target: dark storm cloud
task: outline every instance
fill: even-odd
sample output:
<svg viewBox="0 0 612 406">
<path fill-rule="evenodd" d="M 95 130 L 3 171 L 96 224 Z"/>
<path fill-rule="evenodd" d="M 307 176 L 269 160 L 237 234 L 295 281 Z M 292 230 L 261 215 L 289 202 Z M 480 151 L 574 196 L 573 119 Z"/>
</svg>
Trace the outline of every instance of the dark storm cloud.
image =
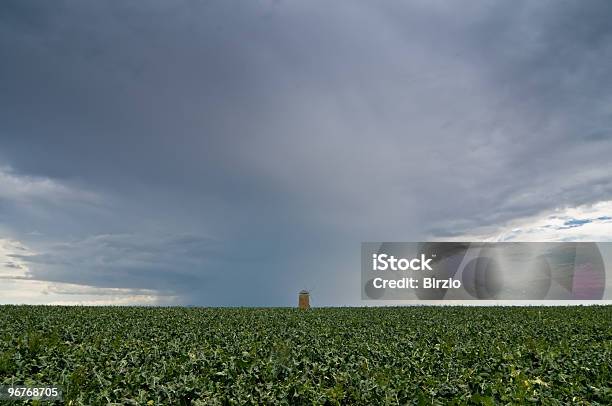
<svg viewBox="0 0 612 406">
<path fill-rule="evenodd" d="M 42 253 L 32 254 L 13 254 L 9 257 L 29 264 L 28 278 L 36 280 L 44 280 L 102 287 L 116 287 L 153 289 L 166 295 L 182 294 L 203 283 L 207 276 L 203 268 L 213 266 L 218 257 L 215 251 L 214 241 L 190 236 L 169 236 L 165 237 L 133 235 L 99 235 L 88 238 L 49 246 Z"/>
<path fill-rule="evenodd" d="M 358 253 L 360 241 L 416 240 L 458 234 L 558 207 L 609 200 L 612 194 L 611 162 L 612 95 L 612 7 L 609 2 L 487 2 L 458 6 L 435 2 L 146 2 L 39 2 L 17 1 L 0 5 L 0 169 L 0 224 L 11 236 L 29 244 L 38 256 L 28 257 L 35 278 L 112 287 L 168 289 L 183 295 L 184 302 L 211 304 L 288 304 L 301 287 L 316 287 L 320 301 L 331 305 L 358 301 Z M 214 251 L 200 241 L 215 240 Z"/>
</svg>

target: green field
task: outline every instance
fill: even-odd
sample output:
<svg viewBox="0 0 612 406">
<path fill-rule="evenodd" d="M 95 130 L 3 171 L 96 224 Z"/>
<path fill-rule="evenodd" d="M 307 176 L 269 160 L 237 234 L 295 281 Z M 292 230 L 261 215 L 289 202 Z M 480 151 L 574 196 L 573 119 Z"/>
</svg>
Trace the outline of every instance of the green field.
<svg viewBox="0 0 612 406">
<path fill-rule="evenodd" d="M 580 307 L 421 307 L 385 308 L 325 308 L 302 311 L 291 309 L 248 309 L 1 306 L 0 311 L 0 380 L 1 384 L 58 385 L 63 388 L 66 404 L 140 404 L 144 405 L 281 403 L 290 404 L 522 404 L 528 402 L 551 404 L 612 404 L 612 306 Z"/>
</svg>

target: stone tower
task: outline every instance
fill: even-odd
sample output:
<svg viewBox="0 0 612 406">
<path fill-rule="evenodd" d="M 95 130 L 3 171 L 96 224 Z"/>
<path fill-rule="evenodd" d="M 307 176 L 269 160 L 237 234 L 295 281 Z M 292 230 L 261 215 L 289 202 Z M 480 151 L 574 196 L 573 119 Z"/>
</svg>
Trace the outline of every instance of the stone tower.
<svg viewBox="0 0 612 406">
<path fill-rule="evenodd" d="M 299 292 L 299 300 L 298 305 L 299 309 L 308 309 L 310 308 L 309 297 L 309 293 L 307 290 L 303 290 Z"/>
</svg>

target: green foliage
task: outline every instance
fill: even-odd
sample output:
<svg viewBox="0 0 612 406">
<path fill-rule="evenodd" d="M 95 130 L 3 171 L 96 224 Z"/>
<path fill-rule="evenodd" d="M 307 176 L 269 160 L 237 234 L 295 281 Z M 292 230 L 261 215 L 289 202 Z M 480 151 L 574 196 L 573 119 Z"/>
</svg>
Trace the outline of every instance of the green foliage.
<svg viewBox="0 0 612 406">
<path fill-rule="evenodd" d="M 461 404 L 484 405 L 537 403 L 550 404 L 612 404 L 612 306 L 577 307 L 425 307 L 381 308 L 320 308 L 305 312 L 294 309 L 243 309 L 2 306 L 0 310 L 0 385 L 62 386 L 67 405 L 114 404 L 118 405 L 315 404 L 407 404 L 420 405 Z"/>
</svg>

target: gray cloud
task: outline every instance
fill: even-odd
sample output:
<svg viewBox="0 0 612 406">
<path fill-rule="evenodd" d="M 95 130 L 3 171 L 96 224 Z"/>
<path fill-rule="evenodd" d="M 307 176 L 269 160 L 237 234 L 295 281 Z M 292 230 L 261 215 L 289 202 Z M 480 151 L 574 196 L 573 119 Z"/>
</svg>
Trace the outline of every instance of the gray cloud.
<svg viewBox="0 0 612 406">
<path fill-rule="evenodd" d="M 38 197 L 29 203 L 35 214 L 0 190 L 0 226 L 10 235 L 45 253 L 28 259 L 38 277 L 99 286 L 156 289 L 166 287 L 183 295 L 185 302 L 212 304 L 290 304 L 301 287 L 318 285 L 320 301 L 330 305 L 358 301 L 358 253 L 360 241 L 400 241 L 466 233 L 476 228 L 497 225 L 558 207 L 593 203 L 611 199 L 612 51 L 611 4 L 601 0 L 576 5 L 568 2 L 479 2 L 459 7 L 444 3 L 415 1 L 404 5 L 393 2 L 173 2 L 125 3 L 8 1 L 0 9 L 0 164 L 11 166 L 14 179 L 41 179 L 97 195 L 101 200 L 98 208 L 46 204 Z M 162 236 L 193 235 L 186 240 Z M 231 293 L 223 289 L 233 282 Z"/>
<path fill-rule="evenodd" d="M 28 265 L 27 278 L 34 280 L 89 285 L 106 288 L 115 288 L 119 287 L 151 289 L 167 295 L 183 293 L 201 284 L 207 277 L 205 265 L 212 267 L 218 256 L 214 249 L 214 242 L 207 239 L 190 236 L 178 236 L 157 237 L 125 234 L 127 235 L 98 235 L 80 240 L 39 247 L 37 253 L 13 254 L 9 256 Z"/>
</svg>

